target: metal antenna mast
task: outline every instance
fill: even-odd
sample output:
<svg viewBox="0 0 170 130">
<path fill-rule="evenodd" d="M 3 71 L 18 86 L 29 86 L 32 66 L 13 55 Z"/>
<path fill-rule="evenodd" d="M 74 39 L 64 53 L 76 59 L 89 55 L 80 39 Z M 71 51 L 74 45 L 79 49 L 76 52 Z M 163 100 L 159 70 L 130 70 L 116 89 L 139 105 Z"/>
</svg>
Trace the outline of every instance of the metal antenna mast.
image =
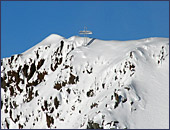
<svg viewBox="0 0 170 130">
<path fill-rule="evenodd" d="M 79 35 L 80 34 L 84 35 L 84 45 L 88 44 L 87 43 L 87 35 L 92 34 L 92 32 L 87 30 L 87 27 L 85 26 L 83 31 L 79 31 Z"/>
</svg>

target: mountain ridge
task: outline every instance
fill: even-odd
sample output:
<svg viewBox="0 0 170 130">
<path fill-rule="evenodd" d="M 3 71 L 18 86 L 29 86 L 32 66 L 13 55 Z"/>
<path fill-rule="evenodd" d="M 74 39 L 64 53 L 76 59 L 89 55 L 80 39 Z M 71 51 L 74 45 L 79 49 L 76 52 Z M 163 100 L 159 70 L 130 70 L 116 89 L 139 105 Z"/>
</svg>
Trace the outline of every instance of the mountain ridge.
<svg viewBox="0 0 170 130">
<path fill-rule="evenodd" d="M 82 37 L 73 36 L 67 39 L 58 35 L 52 34 L 44 40 L 30 49 L 21 54 L 13 56 L 9 58 L 5 58 L 1 60 L 1 128 L 86 128 L 113 128 L 117 129 L 132 128 L 168 128 L 169 117 L 167 116 L 169 107 L 169 95 L 167 90 L 169 89 L 168 77 L 169 53 L 169 38 L 149 38 L 137 40 L 125 41 L 107 41 L 95 39 L 90 45 L 86 45 L 93 39 L 88 37 L 88 42 L 84 45 L 84 38 Z M 160 109 L 150 110 L 158 105 L 153 98 L 159 98 L 156 100 L 161 101 L 161 103 Z M 162 112 L 162 121 L 158 122 L 160 114 Z M 150 116 L 146 118 L 147 113 L 150 112 Z M 162 91 L 161 85 L 166 86 Z M 157 112 L 159 116 L 154 116 Z M 147 120 L 143 123 L 142 123 L 143 119 Z M 147 123 L 151 121 L 152 125 Z M 152 81 L 151 83 L 148 79 Z M 162 101 L 164 99 L 168 100 Z"/>
</svg>

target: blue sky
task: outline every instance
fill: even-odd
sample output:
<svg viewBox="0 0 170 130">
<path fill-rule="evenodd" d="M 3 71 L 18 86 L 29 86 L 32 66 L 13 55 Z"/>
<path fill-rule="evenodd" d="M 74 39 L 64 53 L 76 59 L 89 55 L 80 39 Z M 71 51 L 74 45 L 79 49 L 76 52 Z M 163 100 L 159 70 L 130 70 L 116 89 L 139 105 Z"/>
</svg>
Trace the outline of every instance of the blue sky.
<svg viewBox="0 0 170 130">
<path fill-rule="evenodd" d="M 53 33 L 58 34 L 64 37 L 68 38 L 74 35 L 78 35 L 79 30 L 82 30 L 84 26 L 87 26 L 89 30 L 93 31 L 94 34 L 89 37 L 105 40 L 132 40 L 151 37 L 169 37 L 169 1 L 138 1 L 134 2 L 130 1 L 78 1 L 36 1 L 2 1 L 1 4 L 1 58 L 12 56 L 13 54 L 17 54 L 21 53 L 30 48 L 42 40 L 49 35 Z"/>
</svg>

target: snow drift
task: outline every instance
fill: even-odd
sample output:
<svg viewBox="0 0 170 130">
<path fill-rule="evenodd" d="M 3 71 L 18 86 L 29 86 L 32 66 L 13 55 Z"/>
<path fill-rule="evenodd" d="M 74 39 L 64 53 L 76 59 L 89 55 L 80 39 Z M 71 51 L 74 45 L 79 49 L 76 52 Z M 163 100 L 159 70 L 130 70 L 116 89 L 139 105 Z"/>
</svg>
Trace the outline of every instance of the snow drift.
<svg viewBox="0 0 170 130">
<path fill-rule="evenodd" d="M 55 34 L 52 34 L 34 47 L 21 54 L 17 54 L 1 60 L 1 128 L 18 129 L 18 128 L 37 129 L 41 129 L 50 128 L 54 129 L 63 128 L 97 129 L 101 128 L 106 129 L 121 129 L 144 128 L 169 128 L 169 38 L 151 38 L 128 41 L 106 41 L 89 38 L 85 46 L 83 37 L 74 36 L 68 39 Z"/>
</svg>

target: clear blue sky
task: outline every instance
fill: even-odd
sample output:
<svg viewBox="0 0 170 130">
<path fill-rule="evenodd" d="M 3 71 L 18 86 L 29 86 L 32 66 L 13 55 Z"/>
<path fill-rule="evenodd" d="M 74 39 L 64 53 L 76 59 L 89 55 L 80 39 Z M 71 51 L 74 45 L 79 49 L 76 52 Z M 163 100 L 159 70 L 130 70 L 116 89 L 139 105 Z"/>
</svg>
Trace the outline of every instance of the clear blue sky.
<svg viewBox="0 0 170 130">
<path fill-rule="evenodd" d="M 151 37 L 169 37 L 169 1 L 138 1 L 134 2 L 128 1 L 129 2 L 119 1 L 78 1 L 80 2 L 73 1 L 67 2 L 69 1 L 21 1 L 23 2 L 15 1 L 2 1 L 1 4 L 1 58 L 8 57 L 12 55 L 21 53 L 30 48 L 42 40 L 49 35 L 53 33 L 61 35 L 67 38 L 74 35 L 78 35 L 78 31 L 84 29 L 82 28 L 86 25 L 94 34 L 90 36 L 92 37 L 104 40 L 132 40 Z"/>
</svg>

